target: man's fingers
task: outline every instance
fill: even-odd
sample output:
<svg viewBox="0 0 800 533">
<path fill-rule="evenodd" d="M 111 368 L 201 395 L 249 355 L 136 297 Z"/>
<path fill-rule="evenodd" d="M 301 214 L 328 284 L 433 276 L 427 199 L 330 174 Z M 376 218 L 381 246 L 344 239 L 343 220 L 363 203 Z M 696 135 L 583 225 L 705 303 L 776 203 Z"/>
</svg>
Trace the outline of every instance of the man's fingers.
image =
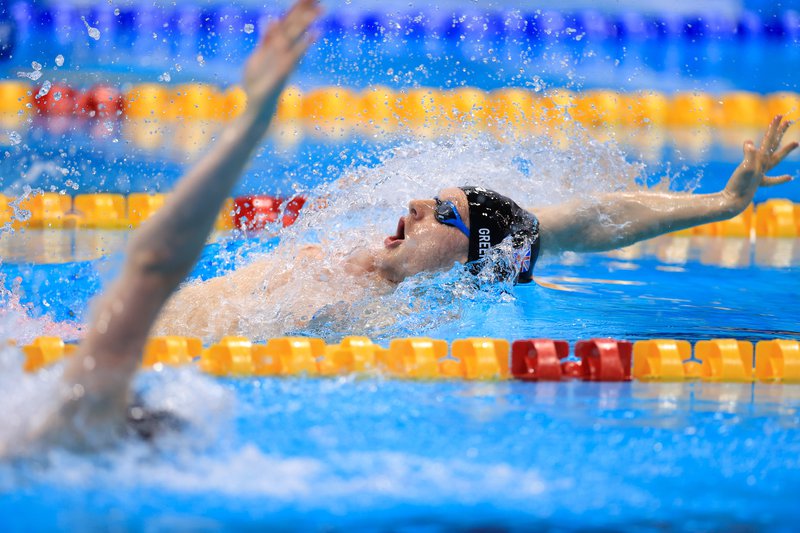
<svg viewBox="0 0 800 533">
<path fill-rule="evenodd" d="M 321 9 L 316 0 L 300 0 L 290 11 L 284 19 L 283 23 L 287 38 L 293 43 L 302 37 L 321 12 Z"/>
<path fill-rule="evenodd" d="M 310 26 L 318 17 L 321 12 L 321 8 L 316 0 L 300 0 L 294 4 L 286 14 L 281 18 L 270 22 L 267 29 L 264 33 L 261 40 L 261 46 L 265 46 L 267 42 L 270 38 L 287 43 L 281 46 L 291 47 L 304 36 Z"/>
<path fill-rule="evenodd" d="M 317 0 L 297 0 L 281 19 L 285 21 L 291 22 L 297 17 L 304 12 L 314 7 L 318 4 Z"/>
<path fill-rule="evenodd" d="M 743 152 L 745 161 L 750 161 L 754 156 L 755 150 L 755 146 L 752 140 L 746 140 L 743 145 Z"/>
<path fill-rule="evenodd" d="M 791 125 L 793 123 L 790 121 L 782 121 L 779 125 L 776 132 L 772 147 L 771 147 L 773 151 L 779 147 L 781 143 L 785 133 Z"/>
<path fill-rule="evenodd" d="M 280 21 L 278 20 L 271 20 L 268 24 L 266 29 L 263 33 L 261 37 L 260 45 L 264 46 L 271 36 L 275 34 L 279 31 L 278 28 Z"/>
<path fill-rule="evenodd" d="M 762 179 L 761 186 L 765 187 L 769 187 L 786 183 L 793 180 L 793 177 L 789 175 L 781 175 L 783 176 L 772 177 L 766 176 Z"/>
<path fill-rule="evenodd" d="M 783 147 L 775 153 L 773 157 L 774 159 L 774 164 L 776 164 L 783 160 L 786 156 L 798 147 L 798 142 L 791 142 Z"/>
<path fill-rule="evenodd" d="M 782 115 L 778 115 L 773 118 L 768 127 L 764 135 L 760 148 L 765 151 L 772 151 L 774 143 L 775 135 L 778 128 L 782 119 Z"/>
</svg>

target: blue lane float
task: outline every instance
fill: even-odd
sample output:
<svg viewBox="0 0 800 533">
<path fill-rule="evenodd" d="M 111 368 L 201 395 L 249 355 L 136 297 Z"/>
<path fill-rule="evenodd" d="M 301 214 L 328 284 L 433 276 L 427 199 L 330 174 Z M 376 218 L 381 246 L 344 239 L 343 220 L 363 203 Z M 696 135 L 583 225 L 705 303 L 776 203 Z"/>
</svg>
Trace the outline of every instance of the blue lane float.
<svg viewBox="0 0 800 533">
<path fill-rule="evenodd" d="M 614 40 L 685 39 L 692 41 L 704 39 L 750 39 L 757 38 L 794 40 L 800 37 L 800 12 L 789 10 L 763 17 L 752 11 L 743 11 L 736 18 L 716 13 L 699 13 L 686 16 L 670 15 L 650 16 L 632 12 L 610 14 L 594 10 L 566 13 L 555 11 L 475 11 L 452 12 L 428 11 L 385 13 L 372 11 L 357 13 L 342 10 L 329 13 L 319 26 L 325 36 L 352 35 L 369 38 L 395 37 L 406 38 L 432 37 L 453 40 L 499 41 L 504 39 L 553 40 L 585 39 L 596 41 Z M 12 4 L 8 12 L 20 35 L 30 32 L 46 32 L 67 33 L 71 30 L 83 30 L 87 24 L 109 33 L 131 32 L 148 36 L 165 33 L 192 36 L 200 34 L 216 36 L 240 32 L 246 26 L 256 34 L 276 12 L 272 9 L 235 6 L 222 4 L 199 7 L 186 5 L 158 7 L 151 3 L 131 4 L 118 8 L 107 5 L 77 5 L 66 3 L 47 5 L 25 1 Z"/>
</svg>

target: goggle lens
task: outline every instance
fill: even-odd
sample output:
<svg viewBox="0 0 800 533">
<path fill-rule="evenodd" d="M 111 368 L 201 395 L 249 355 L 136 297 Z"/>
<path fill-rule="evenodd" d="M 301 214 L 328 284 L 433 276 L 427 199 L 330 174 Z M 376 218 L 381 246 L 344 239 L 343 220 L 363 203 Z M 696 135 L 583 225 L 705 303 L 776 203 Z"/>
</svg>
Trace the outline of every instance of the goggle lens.
<svg viewBox="0 0 800 533">
<path fill-rule="evenodd" d="M 434 199 L 436 203 L 435 210 L 435 216 L 438 222 L 446 224 L 449 222 L 460 219 L 460 218 L 452 201 L 442 202 L 437 196 Z"/>
<path fill-rule="evenodd" d="M 469 230 L 464 223 L 455 205 L 452 201 L 441 201 L 438 197 L 434 197 L 435 203 L 434 214 L 435 218 L 439 223 L 451 226 L 456 228 L 469 238 L 470 234 Z"/>
</svg>

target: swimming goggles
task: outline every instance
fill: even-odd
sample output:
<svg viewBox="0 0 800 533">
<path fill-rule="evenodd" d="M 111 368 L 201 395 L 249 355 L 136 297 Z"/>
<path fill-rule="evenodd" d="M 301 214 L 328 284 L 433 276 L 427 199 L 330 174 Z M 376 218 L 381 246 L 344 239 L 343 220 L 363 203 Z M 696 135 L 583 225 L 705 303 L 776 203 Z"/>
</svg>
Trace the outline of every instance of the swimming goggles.
<svg viewBox="0 0 800 533">
<path fill-rule="evenodd" d="M 470 231 L 464 223 L 454 203 L 448 200 L 444 201 L 440 200 L 438 197 L 434 197 L 435 203 L 434 214 L 435 218 L 439 223 L 451 226 L 456 228 L 462 232 L 468 239 L 470 236 Z"/>
</svg>

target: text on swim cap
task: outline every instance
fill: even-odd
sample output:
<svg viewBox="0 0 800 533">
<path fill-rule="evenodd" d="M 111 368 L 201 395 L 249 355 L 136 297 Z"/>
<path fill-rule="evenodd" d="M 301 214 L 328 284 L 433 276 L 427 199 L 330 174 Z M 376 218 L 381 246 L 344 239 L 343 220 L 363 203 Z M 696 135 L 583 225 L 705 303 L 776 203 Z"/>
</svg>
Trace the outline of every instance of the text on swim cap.
<svg viewBox="0 0 800 533">
<path fill-rule="evenodd" d="M 489 228 L 479 228 L 478 247 L 479 257 L 482 257 L 491 247 L 491 241 L 490 232 Z"/>
</svg>

